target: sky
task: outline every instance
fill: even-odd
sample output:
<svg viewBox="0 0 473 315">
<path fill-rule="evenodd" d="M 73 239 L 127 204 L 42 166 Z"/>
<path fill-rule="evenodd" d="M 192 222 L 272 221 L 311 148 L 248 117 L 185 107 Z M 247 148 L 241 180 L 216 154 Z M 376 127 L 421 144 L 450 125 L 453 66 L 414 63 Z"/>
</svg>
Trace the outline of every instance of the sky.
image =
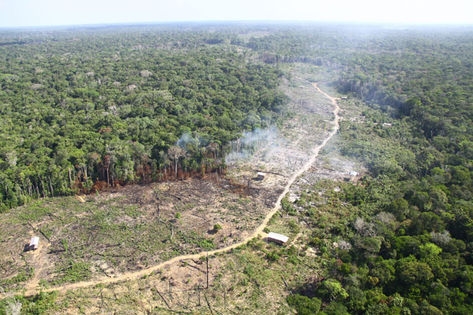
<svg viewBox="0 0 473 315">
<path fill-rule="evenodd" d="M 134 23 L 152 23 L 194 21 L 299 21 L 377 23 L 400 24 L 464 24 L 473 25 L 473 0 L 322 0 L 183 0 L 0 0 L 0 27 L 49 26 L 66 25 Z"/>
</svg>

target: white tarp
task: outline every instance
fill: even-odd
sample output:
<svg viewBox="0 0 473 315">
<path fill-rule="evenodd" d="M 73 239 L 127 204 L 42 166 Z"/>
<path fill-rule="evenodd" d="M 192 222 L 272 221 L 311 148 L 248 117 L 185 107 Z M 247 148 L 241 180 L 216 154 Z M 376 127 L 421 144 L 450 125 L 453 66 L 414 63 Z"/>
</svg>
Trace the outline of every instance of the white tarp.
<svg viewBox="0 0 473 315">
<path fill-rule="evenodd" d="M 31 249 L 37 249 L 39 245 L 39 237 L 37 236 L 33 236 L 30 241 L 30 245 L 29 243 Z"/>
</svg>

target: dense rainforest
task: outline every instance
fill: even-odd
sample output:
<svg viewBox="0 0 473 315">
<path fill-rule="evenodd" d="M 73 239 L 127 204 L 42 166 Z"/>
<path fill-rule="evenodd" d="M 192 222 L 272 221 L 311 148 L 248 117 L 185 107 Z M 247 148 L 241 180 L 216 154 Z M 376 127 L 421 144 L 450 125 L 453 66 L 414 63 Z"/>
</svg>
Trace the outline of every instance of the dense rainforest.
<svg viewBox="0 0 473 315">
<path fill-rule="evenodd" d="M 276 115 L 286 98 L 276 89 L 281 72 L 260 62 L 253 62 L 248 50 L 231 44 L 232 36 L 199 29 L 179 32 L 176 26 L 150 27 L 108 27 L 85 29 L 38 30 L 27 32 L 3 31 L 0 35 L 0 209 L 5 209 L 25 203 L 28 199 L 45 196 L 67 195 L 80 190 L 86 191 L 120 183 L 148 182 L 168 178 L 177 178 L 183 172 L 203 173 L 224 168 L 223 149 L 229 141 L 237 138 L 242 131 L 263 127 L 274 122 Z"/>
<path fill-rule="evenodd" d="M 339 149 L 347 156 L 363 161 L 370 172 L 358 183 L 342 183 L 340 193 L 331 195 L 328 201 L 315 194 L 303 196 L 293 205 L 286 203 L 284 208 L 291 213 L 298 208 L 301 220 L 308 222 L 313 230 L 311 244 L 321 249 L 329 261 L 324 280 L 305 284 L 295 289 L 297 293 L 288 297 L 288 303 L 296 306 L 300 313 L 314 313 L 314 310 L 332 314 L 471 314 L 473 310 L 473 224 L 472 173 L 473 123 L 472 119 L 473 89 L 473 30 L 466 28 L 438 29 L 421 28 L 410 30 L 365 30 L 358 33 L 350 32 L 351 39 L 339 42 L 339 52 L 334 52 L 327 67 L 338 74 L 333 86 L 361 107 L 361 99 L 366 105 L 359 116 L 343 122 L 340 131 Z M 321 220 L 322 209 L 334 207 L 345 213 L 346 217 L 335 223 Z M 320 209 L 312 205 L 327 203 Z"/>
<path fill-rule="evenodd" d="M 288 284 L 287 303 L 302 314 L 473 314 L 473 107 L 473 28 L 387 28 L 375 26 L 291 25 L 236 25 L 227 26 L 168 26 L 29 31 L 2 31 L 0 38 L 0 209 L 5 210 L 37 197 L 69 194 L 79 189 L 90 190 L 99 182 L 105 184 L 142 182 L 179 177 L 183 171 L 199 173 L 224 167 L 225 146 L 243 132 L 275 123 L 284 107 L 285 97 L 276 89 L 287 65 L 301 64 L 323 73 L 334 89 L 348 97 L 339 102 L 358 116 L 343 117 L 335 148 L 347 157 L 363 162 L 368 171 L 358 182 L 320 182 L 309 188 L 294 202 L 283 198 L 282 213 L 311 231 L 306 245 L 316 249 L 323 269 L 317 279 L 306 277 Z M 300 263 L 301 257 L 283 262 L 282 258 L 293 255 L 291 248 L 279 248 L 269 257 L 272 263 Z M 338 213 L 338 220 L 329 219 L 328 213 Z"/>
</svg>

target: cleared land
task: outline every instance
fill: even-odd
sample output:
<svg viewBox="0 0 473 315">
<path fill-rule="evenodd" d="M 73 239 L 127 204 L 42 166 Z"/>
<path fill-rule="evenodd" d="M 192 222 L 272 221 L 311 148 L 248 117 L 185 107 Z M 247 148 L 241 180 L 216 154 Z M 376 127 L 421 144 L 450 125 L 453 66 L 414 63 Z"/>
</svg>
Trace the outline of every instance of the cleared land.
<svg viewBox="0 0 473 315">
<path fill-rule="evenodd" d="M 269 220 L 279 208 L 281 199 L 289 193 L 292 185 L 300 175 L 313 167 L 319 152 L 336 133 L 339 116 L 336 100 L 305 79 L 294 78 L 289 82 L 285 82 L 282 87 L 291 99 L 291 116 L 278 134 L 269 131 L 258 141 L 252 154 L 232 161 L 227 178 L 210 177 L 205 180 L 191 180 L 155 184 L 147 186 L 129 186 L 96 195 L 37 201 L 34 205 L 6 214 L 2 224 L 2 247 L 10 248 L 10 254 L 2 258 L 2 277 L 5 296 L 20 292 L 34 295 L 39 289 L 62 291 L 62 301 L 69 301 L 61 311 L 75 312 L 86 309 L 88 313 L 116 309 L 137 308 L 144 312 L 155 309 L 182 310 L 203 307 L 211 308 L 207 296 L 223 276 L 233 272 L 227 268 L 239 268 L 238 255 L 219 255 L 223 251 L 244 252 L 246 242 L 251 239 L 250 246 L 271 246 L 253 238 L 260 235 Z M 24 242 L 33 234 L 41 235 L 41 248 L 35 252 L 20 253 Z M 278 231 L 291 235 L 294 243 L 300 235 L 282 226 L 273 226 Z M 255 180 L 257 171 L 264 171 L 264 180 Z M 127 292 L 133 292 L 133 301 L 125 302 Z M 344 176 L 345 171 L 332 172 L 331 177 Z M 223 306 L 228 307 L 229 303 L 224 292 Z M 125 303 L 108 304 L 114 299 Z M 207 266 L 207 253 L 211 257 Z M 236 312 L 239 304 L 234 302 Z M 243 300 L 249 297 L 242 293 Z M 187 305 L 183 304 L 187 296 Z"/>
</svg>

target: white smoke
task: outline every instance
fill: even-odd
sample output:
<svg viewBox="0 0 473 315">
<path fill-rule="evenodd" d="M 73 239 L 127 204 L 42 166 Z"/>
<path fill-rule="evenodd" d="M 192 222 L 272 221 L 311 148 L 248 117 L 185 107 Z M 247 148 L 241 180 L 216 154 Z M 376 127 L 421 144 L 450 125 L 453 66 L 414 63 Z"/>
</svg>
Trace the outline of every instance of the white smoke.
<svg viewBox="0 0 473 315">
<path fill-rule="evenodd" d="M 263 129 L 256 129 L 253 131 L 244 133 L 241 138 L 231 142 L 229 145 L 230 149 L 225 159 L 227 165 L 233 164 L 240 161 L 247 161 L 256 155 L 264 161 L 271 159 L 281 146 L 286 142 L 277 128 L 273 126 Z"/>
<path fill-rule="evenodd" d="M 185 150 L 187 150 L 188 146 L 192 146 L 196 148 L 203 147 L 207 145 L 208 141 L 201 137 L 197 135 L 194 136 L 190 133 L 185 133 L 176 141 L 176 146 L 178 146 Z"/>
</svg>

